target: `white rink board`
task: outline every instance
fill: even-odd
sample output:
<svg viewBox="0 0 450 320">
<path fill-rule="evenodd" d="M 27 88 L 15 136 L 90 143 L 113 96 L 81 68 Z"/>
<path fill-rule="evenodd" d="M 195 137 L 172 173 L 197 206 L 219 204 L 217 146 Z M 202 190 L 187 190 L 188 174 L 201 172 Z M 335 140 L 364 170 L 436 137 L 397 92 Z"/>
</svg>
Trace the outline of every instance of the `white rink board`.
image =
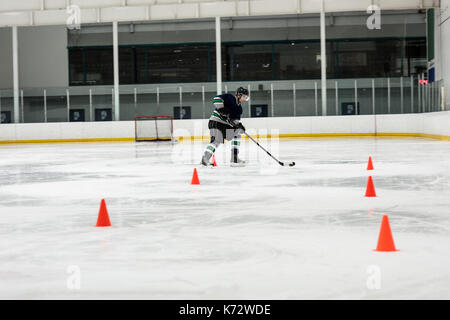
<svg viewBox="0 0 450 320">
<path fill-rule="evenodd" d="M 412 114 L 344 116 L 312 117 L 290 117 L 246 118 L 241 120 L 248 130 L 259 133 L 287 135 L 306 134 L 364 134 L 383 133 L 428 134 L 446 136 L 450 136 L 450 111 L 423 114 Z M 7 124 L 0 125 L 0 141 L 42 140 L 81 139 L 133 139 L 135 134 L 134 121 L 93 122 L 59 123 Z M 174 120 L 174 137 L 200 137 L 209 135 L 208 120 Z"/>
</svg>

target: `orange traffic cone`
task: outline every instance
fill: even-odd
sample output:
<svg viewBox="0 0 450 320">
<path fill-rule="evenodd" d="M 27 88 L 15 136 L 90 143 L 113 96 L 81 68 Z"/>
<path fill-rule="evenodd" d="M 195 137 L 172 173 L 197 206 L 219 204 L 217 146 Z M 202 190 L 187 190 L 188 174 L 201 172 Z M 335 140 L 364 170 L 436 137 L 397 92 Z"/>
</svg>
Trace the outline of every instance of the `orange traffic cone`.
<svg viewBox="0 0 450 320">
<path fill-rule="evenodd" d="M 384 215 L 382 219 L 382 221 L 377 247 L 375 251 L 389 252 L 390 251 L 398 251 L 395 247 L 395 246 L 390 226 L 388 216 Z"/>
<path fill-rule="evenodd" d="M 212 160 L 213 166 L 216 167 L 217 165 L 215 157 L 215 156 L 213 153 Z"/>
<path fill-rule="evenodd" d="M 199 185 L 200 183 L 197 172 L 196 168 L 194 168 L 194 171 L 191 183 L 193 185 Z"/>
<path fill-rule="evenodd" d="M 368 181 L 367 185 L 365 197 L 376 197 L 375 189 L 374 186 L 373 181 L 371 176 L 370 175 Z"/>
<path fill-rule="evenodd" d="M 106 200 L 102 199 L 98 216 L 96 227 L 110 227 L 111 225 L 105 201 Z"/>
<path fill-rule="evenodd" d="M 370 156 L 369 158 L 367 168 L 367 170 L 374 170 L 373 163 L 372 164 L 372 159 Z"/>
</svg>

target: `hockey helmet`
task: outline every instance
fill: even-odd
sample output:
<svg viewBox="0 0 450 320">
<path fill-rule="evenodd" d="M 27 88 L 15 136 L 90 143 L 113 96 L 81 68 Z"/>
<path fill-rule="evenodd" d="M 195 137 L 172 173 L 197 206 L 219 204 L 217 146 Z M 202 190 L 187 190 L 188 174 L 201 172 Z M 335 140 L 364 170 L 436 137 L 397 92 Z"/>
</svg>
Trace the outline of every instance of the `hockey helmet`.
<svg viewBox="0 0 450 320">
<path fill-rule="evenodd" d="M 248 97 L 244 100 L 247 101 L 249 100 L 249 92 L 246 88 L 242 87 L 239 87 L 236 91 L 236 96 L 238 97 L 242 97 L 240 96 L 244 95 Z"/>
</svg>

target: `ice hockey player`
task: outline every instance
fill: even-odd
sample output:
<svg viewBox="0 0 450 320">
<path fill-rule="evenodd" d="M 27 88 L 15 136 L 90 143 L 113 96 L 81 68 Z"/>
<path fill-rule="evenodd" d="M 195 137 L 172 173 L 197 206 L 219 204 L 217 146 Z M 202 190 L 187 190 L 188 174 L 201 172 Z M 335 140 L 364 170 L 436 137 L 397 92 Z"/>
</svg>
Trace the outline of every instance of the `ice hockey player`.
<svg viewBox="0 0 450 320">
<path fill-rule="evenodd" d="M 241 104 L 245 101 L 249 100 L 248 90 L 240 86 L 237 90 L 235 95 L 227 93 L 214 97 L 213 101 L 215 109 L 212 113 L 208 123 L 208 126 L 210 130 L 210 142 L 206 148 L 201 163 L 202 165 L 207 166 L 210 164 L 210 159 L 220 144 L 223 144 L 225 139 L 231 142 L 231 166 L 240 166 L 245 165 L 245 162 L 238 157 L 239 151 L 241 134 L 245 132 L 245 128 L 240 120 L 243 110 Z"/>
</svg>

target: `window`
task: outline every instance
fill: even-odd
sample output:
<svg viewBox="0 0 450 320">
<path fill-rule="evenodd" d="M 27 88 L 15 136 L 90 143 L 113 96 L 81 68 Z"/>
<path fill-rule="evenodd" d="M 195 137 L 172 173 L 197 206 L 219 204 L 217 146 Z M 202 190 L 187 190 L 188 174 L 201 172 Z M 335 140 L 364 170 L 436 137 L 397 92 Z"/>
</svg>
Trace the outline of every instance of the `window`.
<svg viewBox="0 0 450 320">
<path fill-rule="evenodd" d="M 148 57 L 149 79 L 149 83 L 180 82 L 199 82 L 208 81 L 208 46 L 185 45 L 187 46 L 174 46 L 150 47 Z"/>
<path fill-rule="evenodd" d="M 148 48 L 146 47 L 137 47 L 135 53 L 136 51 L 136 83 L 147 83 L 149 82 L 148 71 L 148 58 L 147 54 L 148 52 Z"/>
<path fill-rule="evenodd" d="M 268 43 L 223 43 L 222 48 L 222 81 L 283 80 L 308 79 L 321 79 L 321 62 L 320 41 L 311 41 L 289 41 Z M 390 77 L 409 76 L 426 71 L 426 38 L 410 39 L 327 40 L 327 78 Z M 194 44 L 180 45 L 149 46 L 135 47 L 119 47 L 119 79 L 121 84 L 211 82 L 216 80 L 216 65 L 215 44 L 198 45 Z M 113 83 L 113 47 L 101 48 L 69 48 L 69 63 L 70 85 L 109 85 Z"/>
<path fill-rule="evenodd" d="M 426 43 L 426 39 L 408 39 L 406 42 L 406 47 L 405 49 L 408 60 L 407 65 L 408 75 L 415 75 L 420 74 L 427 71 L 427 60 Z"/>
<path fill-rule="evenodd" d="M 315 42 L 295 43 L 290 43 L 274 44 L 275 60 L 277 61 L 276 78 L 284 80 L 293 79 L 311 79 L 320 78 L 321 73 L 320 48 L 320 42 Z"/>
<path fill-rule="evenodd" d="M 353 78 L 361 77 L 365 75 L 371 75 L 378 72 L 381 77 L 384 69 L 382 65 L 380 66 L 377 56 L 377 45 L 375 41 L 340 41 L 336 43 L 335 50 L 336 60 L 339 70 L 338 77 Z M 389 73 L 389 70 L 384 71 Z"/>
<path fill-rule="evenodd" d="M 368 41 L 339 41 L 336 45 L 336 49 L 335 53 L 337 58 L 338 72 L 338 78 L 344 78 L 369 77 L 400 77 L 408 74 L 407 70 L 408 60 L 405 50 L 405 40 L 397 39 L 377 39 Z"/>
<path fill-rule="evenodd" d="M 86 49 L 85 52 L 86 57 L 85 60 L 85 64 L 86 80 L 85 84 L 90 85 L 104 85 L 113 83 L 113 52 L 112 48 L 102 48 L 100 49 Z"/>
<path fill-rule="evenodd" d="M 135 72 L 136 68 L 135 66 L 136 62 L 135 57 L 135 48 L 119 48 L 119 82 L 123 84 L 129 84 L 136 83 L 136 76 Z"/>
<path fill-rule="evenodd" d="M 272 50 L 272 44 L 245 44 L 241 45 L 227 45 L 226 56 L 221 59 L 225 58 L 227 62 L 227 69 L 226 67 L 228 78 L 226 79 L 230 81 L 251 80 L 268 80 L 273 79 Z"/>
<path fill-rule="evenodd" d="M 70 85 L 80 85 L 85 83 L 84 74 L 83 50 L 81 49 L 75 49 L 69 51 L 69 69 Z"/>
<path fill-rule="evenodd" d="M 223 45 L 221 50 L 222 64 L 222 80 L 225 81 L 230 81 L 230 71 L 229 69 L 230 65 L 228 57 L 227 59 L 226 45 Z M 211 81 L 216 81 L 216 49 L 215 45 L 214 45 L 210 47 L 209 61 L 210 59 L 209 68 L 209 75 L 208 80 Z"/>
</svg>

